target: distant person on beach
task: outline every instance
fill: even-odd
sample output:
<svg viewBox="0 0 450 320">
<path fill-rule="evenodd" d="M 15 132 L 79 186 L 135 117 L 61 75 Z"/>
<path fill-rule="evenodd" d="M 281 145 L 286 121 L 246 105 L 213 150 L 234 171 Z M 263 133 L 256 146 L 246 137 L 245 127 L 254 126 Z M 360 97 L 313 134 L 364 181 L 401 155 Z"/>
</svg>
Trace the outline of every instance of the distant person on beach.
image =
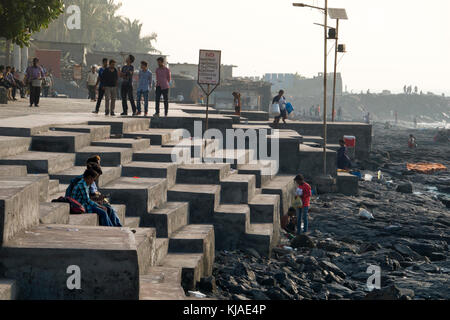
<svg viewBox="0 0 450 320">
<path fill-rule="evenodd" d="M 136 58 L 132 55 L 129 55 L 126 60 L 126 65 L 122 67 L 120 74 L 122 80 L 121 91 L 122 105 L 123 111 L 122 116 L 128 116 L 128 105 L 127 100 L 129 100 L 132 108 L 133 116 L 135 116 L 137 112 L 135 102 L 134 100 L 133 83 L 134 68 L 133 64 Z"/>
<path fill-rule="evenodd" d="M 409 138 L 408 145 L 409 148 L 412 149 L 416 149 L 418 145 L 417 144 L 417 140 L 414 135 L 411 134 Z"/>
<path fill-rule="evenodd" d="M 398 113 L 396 110 L 395 115 L 395 123 L 397 126 L 398 122 Z"/>
<path fill-rule="evenodd" d="M 304 178 L 302 174 L 296 176 L 294 180 L 296 182 L 297 186 L 295 197 L 300 197 L 303 203 L 303 208 L 297 210 L 297 233 L 299 236 L 302 232 L 302 228 L 301 227 L 303 222 L 303 233 L 307 233 L 309 230 L 309 220 L 308 215 L 312 194 L 312 190 L 310 184 L 306 183 Z"/>
<path fill-rule="evenodd" d="M 345 141 L 342 139 L 339 141 L 340 147 L 337 152 L 337 168 L 341 170 L 349 170 L 352 166 L 351 160 L 350 159 L 347 153 L 348 149 L 347 149 Z"/>
<path fill-rule="evenodd" d="M 105 115 L 108 116 L 108 115 L 115 116 L 115 105 L 117 97 L 117 88 L 119 76 L 118 71 L 115 66 L 116 64 L 115 60 L 110 60 L 108 68 L 104 71 L 102 76 L 105 94 Z"/>
<path fill-rule="evenodd" d="M 98 87 L 98 94 L 96 108 L 94 112 L 93 110 L 93 113 L 98 114 L 100 109 L 101 103 L 103 99 L 105 94 L 104 85 L 103 75 L 104 71 L 108 68 L 108 60 L 109 59 L 105 58 L 102 61 L 102 67 L 99 69 L 98 74 L 96 85 L 96 90 Z"/>
<path fill-rule="evenodd" d="M 153 76 L 152 72 L 148 68 L 148 63 L 145 61 L 141 61 L 141 68 L 139 72 L 139 80 L 137 92 L 137 114 L 138 116 L 142 114 L 141 105 L 142 96 L 144 100 L 144 112 L 145 110 L 144 116 L 148 116 L 149 93 L 152 88 Z"/>
<path fill-rule="evenodd" d="M 160 115 L 160 107 L 161 95 L 164 99 L 164 104 L 165 114 L 166 118 L 168 116 L 169 108 L 169 91 L 171 79 L 171 73 L 169 69 L 165 65 L 165 60 L 162 56 L 157 59 L 158 64 L 158 68 L 156 70 L 156 88 L 155 107 L 156 111 L 153 117 L 158 118 Z"/>
<path fill-rule="evenodd" d="M 92 65 L 91 69 L 87 76 L 87 86 L 89 94 L 88 98 L 89 98 L 91 102 L 95 102 L 96 100 L 96 87 L 98 79 L 98 75 L 97 73 L 96 66 Z"/>
<path fill-rule="evenodd" d="M 413 119 L 414 124 L 414 128 L 417 128 L 418 126 L 418 121 L 417 117 L 414 117 L 414 121 Z"/>
<path fill-rule="evenodd" d="M 280 90 L 278 95 L 273 98 L 273 100 L 272 104 L 278 104 L 280 109 L 280 115 L 275 117 L 274 122 L 275 125 L 279 124 L 281 119 L 283 119 L 283 122 L 286 123 L 287 115 L 286 104 L 287 102 L 285 96 L 284 98 L 284 93 L 286 93 L 282 90 Z"/>
<path fill-rule="evenodd" d="M 34 57 L 32 66 L 29 66 L 26 71 L 26 82 L 30 88 L 30 107 L 39 107 L 39 103 L 41 91 L 42 81 L 45 76 L 45 74 L 42 68 L 39 64 L 39 59 Z"/>
<path fill-rule="evenodd" d="M 233 92 L 232 94 L 234 99 L 235 115 L 237 116 L 240 116 L 241 114 L 241 94 L 237 92 Z"/>
<path fill-rule="evenodd" d="M 342 120 L 343 112 L 342 107 L 339 107 L 337 113 L 337 118 L 340 122 Z"/>
</svg>

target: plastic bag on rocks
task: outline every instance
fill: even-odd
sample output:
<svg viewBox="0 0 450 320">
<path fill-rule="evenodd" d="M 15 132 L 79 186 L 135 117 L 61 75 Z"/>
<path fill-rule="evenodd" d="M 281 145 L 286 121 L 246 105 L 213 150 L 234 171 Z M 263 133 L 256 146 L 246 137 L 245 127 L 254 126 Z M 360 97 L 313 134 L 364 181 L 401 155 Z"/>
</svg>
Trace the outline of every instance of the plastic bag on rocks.
<svg viewBox="0 0 450 320">
<path fill-rule="evenodd" d="M 375 219 L 373 215 L 373 214 L 366 210 L 362 208 L 359 211 L 359 215 L 360 217 L 368 220 L 372 220 Z"/>
</svg>

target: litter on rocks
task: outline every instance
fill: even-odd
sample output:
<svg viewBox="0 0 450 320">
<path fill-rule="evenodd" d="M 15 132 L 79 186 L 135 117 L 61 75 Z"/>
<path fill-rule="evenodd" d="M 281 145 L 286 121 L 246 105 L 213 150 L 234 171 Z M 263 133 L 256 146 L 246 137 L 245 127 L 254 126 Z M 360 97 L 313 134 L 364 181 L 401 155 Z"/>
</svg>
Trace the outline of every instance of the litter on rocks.
<svg viewBox="0 0 450 320">
<path fill-rule="evenodd" d="M 362 208 L 359 211 L 359 216 L 362 218 L 366 219 L 371 220 L 375 219 L 373 215 L 373 214 L 366 210 Z"/>
<path fill-rule="evenodd" d="M 194 291 L 188 291 L 189 295 L 196 298 L 203 299 L 207 297 L 206 295 L 200 292 Z"/>
</svg>

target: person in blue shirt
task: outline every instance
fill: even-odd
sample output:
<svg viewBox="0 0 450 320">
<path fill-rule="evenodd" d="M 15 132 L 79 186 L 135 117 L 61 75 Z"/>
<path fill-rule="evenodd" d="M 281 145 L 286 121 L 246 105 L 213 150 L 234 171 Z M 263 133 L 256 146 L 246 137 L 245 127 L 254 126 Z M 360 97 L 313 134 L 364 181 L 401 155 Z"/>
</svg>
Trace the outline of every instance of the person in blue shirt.
<svg viewBox="0 0 450 320">
<path fill-rule="evenodd" d="M 145 116 L 148 117 L 148 106 L 149 92 L 152 88 L 153 77 L 152 73 L 148 68 L 148 63 L 145 61 L 141 61 L 141 69 L 139 72 L 139 83 L 137 91 L 137 114 L 138 116 L 142 114 L 141 106 L 141 102 L 142 96 L 144 99 L 144 104 Z"/>
<path fill-rule="evenodd" d="M 98 87 L 98 97 L 97 101 L 96 108 L 93 112 L 94 114 L 98 114 L 100 109 L 101 103 L 104 97 L 105 92 L 104 88 L 103 73 L 108 67 L 108 60 L 109 59 L 105 58 L 102 61 L 102 66 L 98 71 L 98 76 L 96 86 L 96 90 Z"/>
</svg>

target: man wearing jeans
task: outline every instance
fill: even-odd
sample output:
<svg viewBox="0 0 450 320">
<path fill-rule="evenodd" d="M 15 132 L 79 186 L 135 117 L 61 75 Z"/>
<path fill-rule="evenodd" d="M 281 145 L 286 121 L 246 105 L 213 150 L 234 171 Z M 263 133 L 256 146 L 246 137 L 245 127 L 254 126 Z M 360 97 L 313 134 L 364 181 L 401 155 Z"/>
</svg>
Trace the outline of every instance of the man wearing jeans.
<svg viewBox="0 0 450 320">
<path fill-rule="evenodd" d="M 144 101 L 145 116 L 148 116 L 148 105 L 149 91 L 151 90 L 152 82 L 153 75 L 152 75 L 151 71 L 148 70 L 148 64 L 146 61 L 142 61 L 141 64 L 141 69 L 139 73 L 139 83 L 137 93 L 137 114 L 138 116 L 142 114 L 141 105 L 141 100 L 143 95 Z"/>
<path fill-rule="evenodd" d="M 131 64 L 135 62 L 135 57 L 130 54 L 126 60 L 126 64 L 121 70 L 120 75 L 123 81 L 121 87 L 121 92 L 123 112 L 121 115 L 124 116 L 128 115 L 128 107 L 127 100 L 129 98 L 133 113 L 134 117 L 136 114 L 136 107 L 133 94 L 133 84 L 134 66 Z"/>
<path fill-rule="evenodd" d="M 303 232 L 306 233 L 308 232 L 309 224 L 308 213 L 310 205 L 310 200 L 312 196 L 312 190 L 310 184 L 306 183 L 302 175 L 297 175 L 294 180 L 297 185 L 296 197 L 301 197 L 303 204 L 303 208 L 297 209 L 297 233 L 299 236 L 302 232 L 301 224 L 303 220 Z"/>
<path fill-rule="evenodd" d="M 105 114 L 107 117 L 110 113 L 112 117 L 115 116 L 115 105 L 117 94 L 118 72 L 115 66 L 116 62 L 114 60 L 110 60 L 109 67 L 104 71 L 102 76 L 104 85 L 103 89 L 105 93 Z M 110 107 L 110 101 L 111 103 L 111 110 Z"/>
<path fill-rule="evenodd" d="M 105 93 L 104 88 L 103 73 L 108 67 L 108 60 L 109 59 L 105 58 L 102 61 L 102 66 L 99 70 L 98 72 L 98 76 L 96 86 L 97 89 L 98 87 L 98 96 L 97 101 L 96 108 L 93 112 L 93 113 L 98 114 L 100 109 L 101 103 L 103 99 Z"/>
<path fill-rule="evenodd" d="M 164 98 L 165 115 L 167 118 L 169 109 L 169 90 L 171 78 L 171 73 L 169 69 L 165 66 L 163 57 L 157 58 L 158 66 L 159 66 L 156 70 L 156 93 L 155 102 L 156 112 L 154 117 L 159 117 L 160 113 L 160 104 L 161 94 Z"/>
</svg>

